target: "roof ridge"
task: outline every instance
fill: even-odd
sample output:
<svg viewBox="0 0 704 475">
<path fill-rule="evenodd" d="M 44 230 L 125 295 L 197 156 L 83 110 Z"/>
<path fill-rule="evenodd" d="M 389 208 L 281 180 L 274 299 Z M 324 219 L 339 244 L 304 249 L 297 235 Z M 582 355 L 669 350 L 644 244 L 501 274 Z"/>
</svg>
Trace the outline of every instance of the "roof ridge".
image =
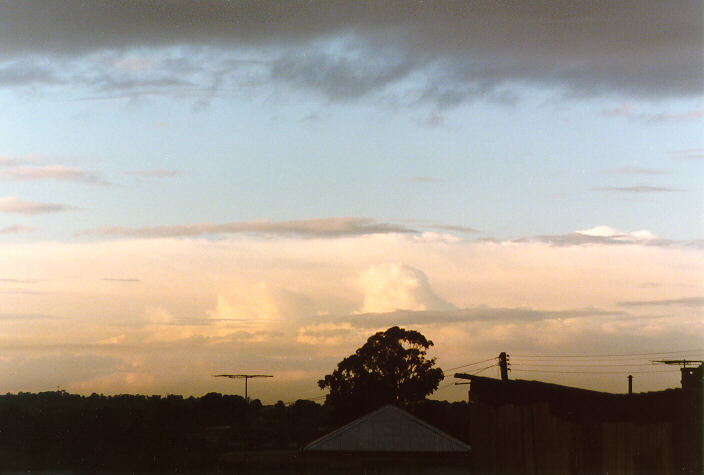
<svg viewBox="0 0 704 475">
<path fill-rule="evenodd" d="M 388 411 L 392 411 L 397 413 L 423 428 L 449 441 L 454 445 L 466 450 L 471 451 L 471 447 L 463 442 L 415 416 L 405 409 L 389 403 L 359 418 L 354 420 L 331 432 L 311 442 L 304 447 L 304 450 L 310 450 L 336 438 L 341 434 L 373 418 L 380 413 Z"/>
</svg>

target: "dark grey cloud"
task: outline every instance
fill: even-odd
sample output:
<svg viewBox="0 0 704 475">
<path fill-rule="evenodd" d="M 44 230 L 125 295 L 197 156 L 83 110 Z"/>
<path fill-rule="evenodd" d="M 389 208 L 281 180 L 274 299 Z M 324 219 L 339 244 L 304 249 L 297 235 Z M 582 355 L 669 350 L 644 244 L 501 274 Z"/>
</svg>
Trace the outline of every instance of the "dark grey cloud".
<svg viewBox="0 0 704 475">
<path fill-rule="evenodd" d="M 591 191 L 615 193 L 641 194 L 652 193 L 661 193 L 678 192 L 684 190 L 666 187 L 645 185 L 639 185 L 635 186 L 603 186 L 591 188 Z"/>
<path fill-rule="evenodd" d="M 263 220 L 243 222 L 235 222 L 218 224 L 214 223 L 200 223 L 180 225 L 147 227 L 140 228 L 116 227 L 106 227 L 87 231 L 81 234 L 128 237 L 149 238 L 180 237 L 220 234 L 232 234 L 245 233 L 280 236 L 293 236 L 315 238 L 332 238 L 373 234 L 394 233 L 412 233 L 416 231 L 400 225 L 385 223 L 380 223 L 370 219 L 354 217 L 342 217 L 338 218 L 327 218 L 291 221 L 275 221 Z"/>
<path fill-rule="evenodd" d="M 704 92 L 702 5 L 699 0 L 658 0 L 505 2 L 490 0 L 431 2 L 386 1 L 382 2 L 314 1 L 309 2 L 198 0 L 179 2 L 164 0 L 115 2 L 111 0 L 44 2 L 5 2 L 0 5 L 0 56 L 13 61 L 32 56 L 65 61 L 107 51 L 127 51 L 188 46 L 222 52 L 245 49 L 268 52 L 270 79 L 306 90 L 313 90 L 332 100 L 350 100 L 385 90 L 413 76 L 425 85 L 415 99 L 427 99 L 439 107 L 448 107 L 479 96 L 511 99 L 510 87 L 516 83 L 560 87 L 573 96 L 616 93 L 639 97 L 695 96 Z M 53 82 L 58 69 L 25 71 L 24 80 L 16 66 L 5 82 Z M 124 64 L 133 69 L 145 68 L 142 62 Z M 114 88 L 135 86 L 115 83 Z"/>
<path fill-rule="evenodd" d="M 367 56 L 351 58 L 331 54 L 318 53 L 305 55 L 291 54 L 280 57 L 273 62 L 269 71 L 272 81 L 286 84 L 296 89 L 306 90 L 320 94 L 331 100 L 344 101 L 357 99 L 373 92 L 378 93 L 408 76 L 415 67 L 412 60 L 396 59 L 392 56 L 375 61 Z"/>
<path fill-rule="evenodd" d="M 682 306 L 698 308 L 704 307 L 704 296 L 696 296 L 677 299 L 653 300 L 625 301 L 619 303 L 620 306 L 629 307 L 659 306 Z"/>
<path fill-rule="evenodd" d="M 51 66 L 39 66 L 29 59 L 24 61 L 12 62 L 4 64 L 0 63 L 0 87 L 31 86 L 40 86 L 65 84 L 66 80 L 58 75 Z"/>
</svg>

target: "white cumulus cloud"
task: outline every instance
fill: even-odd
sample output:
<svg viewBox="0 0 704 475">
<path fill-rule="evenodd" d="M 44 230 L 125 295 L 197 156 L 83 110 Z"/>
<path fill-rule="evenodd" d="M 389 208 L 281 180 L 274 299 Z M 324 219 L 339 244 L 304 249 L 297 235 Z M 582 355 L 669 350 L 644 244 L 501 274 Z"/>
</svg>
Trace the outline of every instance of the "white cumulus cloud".
<svg viewBox="0 0 704 475">
<path fill-rule="evenodd" d="M 445 310 L 455 307 L 437 296 L 432 289 L 425 274 L 420 270 L 401 263 L 386 263 L 377 265 L 371 265 L 360 275 L 359 284 L 364 292 L 364 300 L 360 313 L 381 313 L 399 310 Z"/>
</svg>

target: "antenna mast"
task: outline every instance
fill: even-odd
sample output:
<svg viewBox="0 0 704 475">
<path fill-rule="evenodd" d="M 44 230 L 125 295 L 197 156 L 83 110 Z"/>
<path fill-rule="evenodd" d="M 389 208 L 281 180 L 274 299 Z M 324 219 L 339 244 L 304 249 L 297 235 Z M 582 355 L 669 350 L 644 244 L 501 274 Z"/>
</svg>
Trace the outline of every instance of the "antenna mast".
<svg viewBox="0 0 704 475">
<path fill-rule="evenodd" d="M 273 375 L 253 374 L 220 374 L 216 375 L 213 375 L 213 377 L 224 377 L 232 379 L 245 379 L 245 400 L 248 401 L 248 380 L 252 378 L 273 378 Z"/>
</svg>

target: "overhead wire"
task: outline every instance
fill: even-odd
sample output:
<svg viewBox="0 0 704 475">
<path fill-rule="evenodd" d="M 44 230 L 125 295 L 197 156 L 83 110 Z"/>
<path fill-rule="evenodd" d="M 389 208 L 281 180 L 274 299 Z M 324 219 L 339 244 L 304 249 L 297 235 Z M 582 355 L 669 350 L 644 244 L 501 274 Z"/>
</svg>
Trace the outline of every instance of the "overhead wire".
<svg viewBox="0 0 704 475">
<path fill-rule="evenodd" d="M 582 374 L 626 374 L 633 373 L 631 374 L 644 373 L 656 373 L 673 372 L 679 369 L 660 370 L 644 371 L 629 371 L 625 370 L 619 371 L 583 371 L 561 370 L 550 370 L 530 369 L 512 368 L 512 371 L 528 372 L 541 373 L 554 373 L 565 374 L 569 373 Z"/>
<path fill-rule="evenodd" d="M 583 354 L 561 355 L 540 355 L 518 354 L 512 354 L 513 357 L 530 358 L 583 358 L 587 359 L 602 358 L 629 357 L 641 356 L 642 357 L 661 355 L 695 353 L 699 353 L 704 352 L 704 348 L 695 348 L 697 349 L 679 350 L 675 351 L 659 352 L 637 353 L 609 354 L 595 354 L 589 355 Z"/>
<path fill-rule="evenodd" d="M 625 369 L 612 371 L 600 370 L 576 370 L 576 368 L 590 368 L 633 367 L 654 366 L 653 362 L 639 362 L 651 358 L 664 357 L 661 355 L 673 355 L 677 354 L 691 358 L 695 354 L 704 354 L 704 348 L 696 348 L 692 349 L 658 352 L 609 354 L 594 354 L 590 355 L 582 354 L 558 355 L 511 354 L 513 361 L 509 363 L 510 371 L 533 373 L 575 374 L 623 374 L 674 373 L 678 368 L 659 370 L 638 370 L 634 371 Z M 443 370 L 443 374 L 462 368 L 467 368 L 491 361 L 496 361 L 499 357 L 492 357 Z M 498 362 L 478 369 L 469 369 L 470 373 L 476 375 L 491 368 L 499 366 Z M 300 398 L 296 400 L 315 401 L 325 399 L 327 395 L 316 396 L 318 397 Z M 455 383 L 447 383 L 439 386 L 437 390 L 445 389 Z M 557 363 L 554 359 L 560 359 L 564 361 Z M 603 362 L 609 364 L 596 364 L 596 362 Z M 513 366 L 522 366 L 517 369 Z M 557 368 L 555 369 L 542 369 L 544 368 Z M 294 401 L 286 404 L 293 404 Z"/>
<path fill-rule="evenodd" d="M 650 362 L 646 363 L 627 363 L 605 364 L 584 364 L 562 363 L 558 363 L 554 364 L 550 363 L 534 363 L 531 361 L 523 363 L 524 362 L 511 363 L 512 366 L 527 366 L 544 367 L 570 367 L 574 368 L 585 367 L 622 367 L 645 366 L 653 366 L 654 364 Z"/>
<path fill-rule="evenodd" d="M 483 363 L 490 361 L 496 360 L 499 358 L 497 357 L 494 357 L 475 362 L 462 365 L 444 370 L 445 371 L 452 371 L 458 369 Z"/>
</svg>

